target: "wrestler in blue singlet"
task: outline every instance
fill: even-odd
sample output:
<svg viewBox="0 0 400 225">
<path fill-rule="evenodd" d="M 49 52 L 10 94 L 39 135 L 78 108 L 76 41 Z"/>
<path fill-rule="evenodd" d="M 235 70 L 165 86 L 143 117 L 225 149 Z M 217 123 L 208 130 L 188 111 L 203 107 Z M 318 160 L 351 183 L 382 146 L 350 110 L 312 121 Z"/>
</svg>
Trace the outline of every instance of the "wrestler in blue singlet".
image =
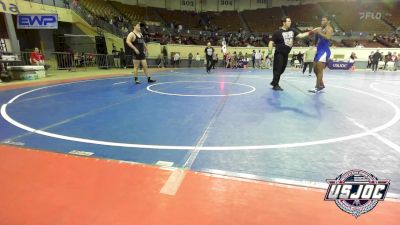
<svg viewBox="0 0 400 225">
<path fill-rule="evenodd" d="M 331 53 L 329 46 L 330 45 L 330 41 L 321 36 L 317 34 L 316 36 L 317 46 L 317 52 L 314 59 L 315 62 L 321 62 L 326 63 L 330 57 Z M 326 27 L 321 31 L 324 32 L 325 32 Z"/>
</svg>

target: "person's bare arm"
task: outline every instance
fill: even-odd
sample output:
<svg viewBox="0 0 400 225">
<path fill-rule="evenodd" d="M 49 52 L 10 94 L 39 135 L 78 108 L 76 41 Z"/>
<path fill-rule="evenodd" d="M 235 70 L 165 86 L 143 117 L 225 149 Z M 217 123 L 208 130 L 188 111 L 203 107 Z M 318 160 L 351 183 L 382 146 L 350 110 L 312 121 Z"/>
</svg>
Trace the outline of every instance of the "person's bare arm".
<svg viewBox="0 0 400 225">
<path fill-rule="evenodd" d="M 310 34 L 310 32 L 303 32 L 305 33 L 301 33 L 296 36 L 296 38 L 304 38 L 309 36 Z"/>
<path fill-rule="evenodd" d="M 148 53 L 148 50 L 147 45 L 148 44 L 144 43 L 144 48 L 147 53 Z"/>
<path fill-rule="evenodd" d="M 311 31 L 304 32 L 297 35 L 296 38 L 303 38 L 307 37 L 311 35 L 315 32 L 317 32 L 315 31 L 319 28 L 313 28 L 315 29 L 311 29 Z"/>
</svg>

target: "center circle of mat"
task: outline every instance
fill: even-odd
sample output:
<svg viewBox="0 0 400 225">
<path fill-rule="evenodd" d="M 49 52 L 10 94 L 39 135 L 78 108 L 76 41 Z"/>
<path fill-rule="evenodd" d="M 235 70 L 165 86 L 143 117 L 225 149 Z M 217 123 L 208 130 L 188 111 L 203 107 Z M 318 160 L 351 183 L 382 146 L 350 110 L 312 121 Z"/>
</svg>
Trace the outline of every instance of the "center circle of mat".
<svg viewBox="0 0 400 225">
<path fill-rule="evenodd" d="M 154 93 L 165 95 L 185 97 L 215 97 L 234 96 L 238 96 L 248 94 L 253 92 L 257 89 L 255 87 L 245 84 L 229 82 L 207 81 L 176 81 L 172 82 L 165 82 L 153 84 L 148 86 L 147 90 Z M 188 90 L 190 89 L 195 90 L 198 92 L 212 92 L 210 93 L 199 93 L 199 94 L 171 92 L 156 90 L 155 91 L 154 87 L 159 86 L 165 86 L 172 84 L 185 84 L 186 86 L 184 89 Z M 236 93 L 227 92 L 225 93 L 215 93 L 216 88 L 218 92 L 223 92 L 230 87 L 236 87 L 234 86 L 246 87 L 248 90 Z M 192 85 L 188 87 L 187 85 Z"/>
</svg>

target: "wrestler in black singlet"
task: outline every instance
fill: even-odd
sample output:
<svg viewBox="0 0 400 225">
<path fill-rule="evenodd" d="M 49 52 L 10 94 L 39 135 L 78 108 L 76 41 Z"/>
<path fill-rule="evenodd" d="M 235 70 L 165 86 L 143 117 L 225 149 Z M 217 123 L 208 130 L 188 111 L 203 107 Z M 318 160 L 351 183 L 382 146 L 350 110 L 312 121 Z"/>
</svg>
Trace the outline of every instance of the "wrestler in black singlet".
<svg viewBox="0 0 400 225">
<path fill-rule="evenodd" d="M 145 44 L 144 39 L 142 34 L 140 34 L 140 38 L 136 33 L 132 32 L 135 36 L 135 40 L 131 43 L 138 49 L 139 53 L 140 54 L 136 54 L 136 53 L 137 52 L 133 51 L 133 59 L 136 60 L 145 60 L 146 56 L 145 57 L 144 44 Z"/>
</svg>

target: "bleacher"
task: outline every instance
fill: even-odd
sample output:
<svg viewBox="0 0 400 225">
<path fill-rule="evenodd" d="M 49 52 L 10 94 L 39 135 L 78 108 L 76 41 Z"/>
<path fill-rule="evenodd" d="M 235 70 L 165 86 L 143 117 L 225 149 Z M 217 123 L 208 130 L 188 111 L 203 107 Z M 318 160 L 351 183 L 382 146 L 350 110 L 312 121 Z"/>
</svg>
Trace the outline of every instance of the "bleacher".
<svg viewBox="0 0 400 225">
<path fill-rule="evenodd" d="M 201 19 L 199 15 L 197 13 L 188 11 L 184 11 L 170 10 L 158 8 L 157 10 L 163 19 L 168 23 L 172 23 L 175 25 L 182 25 L 184 29 L 199 29 L 203 27 L 199 24 L 200 19 Z"/>
<path fill-rule="evenodd" d="M 147 21 L 160 22 L 160 19 L 158 18 L 154 8 L 150 7 L 142 7 L 134 5 L 129 5 L 123 4 L 119 2 L 111 2 L 112 5 L 126 18 L 131 21 Z"/>
<path fill-rule="evenodd" d="M 366 3 L 364 4 L 364 8 L 368 10 L 370 12 L 380 13 L 383 19 L 385 20 L 395 27 L 400 27 L 400 2 L 381 2 L 377 1 L 377 2 L 370 3 Z"/>
<path fill-rule="evenodd" d="M 346 46 L 342 43 L 334 40 L 330 40 L 332 48 L 333 47 L 343 47 Z"/>
<path fill-rule="evenodd" d="M 385 35 L 381 35 L 377 36 L 377 40 L 384 45 L 390 47 L 399 48 L 400 46 L 400 34 L 393 34 L 387 35 L 389 34 L 383 34 Z"/>
<path fill-rule="evenodd" d="M 244 17 L 248 24 L 252 32 L 272 32 L 278 29 L 281 25 L 281 24 L 280 20 L 283 15 L 280 7 L 273 7 L 275 8 L 264 9 L 250 10 L 246 10 L 242 12 L 243 17 Z"/>
<path fill-rule="evenodd" d="M 366 32 L 382 34 L 386 34 L 392 32 L 393 28 L 384 21 L 389 21 L 394 25 L 400 25 L 400 14 L 397 12 L 400 7 L 400 2 L 389 4 L 378 2 L 370 3 L 348 2 L 326 2 L 315 4 L 311 4 L 277 7 L 265 9 L 247 10 L 240 12 L 235 11 L 207 12 L 198 13 L 190 11 L 182 11 L 123 4 L 119 2 L 88 0 L 80 0 L 79 4 L 90 12 L 95 18 L 99 18 L 108 22 L 112 19 L 118 18 L 122 16 L 124 19 L 123 27 L 131 21 L 149 21 L 160 22 L 161 26 L 165 26 L 171 28 L 170 24 L 173 23 L 176 31 L 178 25 L 182 25 L 184 30 L 207 30 L 221 33 L 226 32 L 237 33 L 244 25 L 240 18 L 240 14 L 249 27 L 251 32 L 260 33 L 272 33 L 281 26 L 280 20 L 284 12 L 291 18 L 293 27 L 302 27 L 307 26 L 312 27 L 319 26 L 320 22 L 320 17 L 324 11 L 328 13 L 344 32 Z M 179 37 L 172 31 L 168 29 L 165 34 L 158 29 L 159 32 L 152 32 L 158 35 L 156 40 L 164 40 L 163 43 L 168 39 L 162 37 L 171 31 L 173 43 L 188 43 L 203 44 L 210 40 L 213 43 L 222 38 L 218 38 L 196 34 L 191 34 L 186 37 Z M 359 40 L 364 47 L 383 47 L 388 46 L 393 47 L 398 46 L 387 39 L 382 38 L 374 41 L 366 40 Z M 383 19 L 374 19 L 370 18 L 360 19 L 360 12 L 381 12 Z M 349 46 L 352 40 L 343 42 L 333 42 L 333 45 L 338 47 L 343 46 Z M 238 40 L 233 42 L 239 46 L 246 46 L 249 40 L 243 39 Z M 257 38 L 263 38 L 262 42 L 256 41 L 250 44 L 259 45 L 263 45 L 268 42 L 261 36 Z M 294 46 L 302 46 L 308 43 L 296 40 Z M 121 29 L 121 23 L 118 22 L 113 24 Z"/>
<path fill-rule="evenodd" d="M 220 12 L 205 12 L 200 14 L 205 18 L 209 18 L 212 25 L 216 25 L 219 29 L 219 30 L 229 32 L 238 32 L 240 28 L 243 28 L 238 12 L 234 11 L 224 11 Z"/>
<path fill-rule="evenodd" d="M 357 2 L 322 2 L 324 3 L 319 3 L 331 17 L 333 14 L 335 20 L 342 29 L 346 32 L 352 31 L 363 32 L 389 32 L 393 29 L 382 20 L 369 18 L 362 19 L 360 13 L 367 12 L 367 8 Z"/>
<path fill-rule="evenodd" d="M 304 5 L 301 5 L 284 7 L 286 8 L 287 15 L 291 18 L 292 22 L 293 25 L 297 23 L 312 26 L 314 27 L 319 25 L 320 23 L 320 19 L 319 19 L 322 14 L 321 10 L 317 4 L 308 4 Z"/>
<path fill-rule="evenodd" d="M 106 1 L 90 0 L 80 0 L 78 4 L 82 6 L 95 16 L 100 17 L 104 17 L 109 19 L 114 18 L 120 16 L 122 16 L 113 6 Z"/>
</svg>

